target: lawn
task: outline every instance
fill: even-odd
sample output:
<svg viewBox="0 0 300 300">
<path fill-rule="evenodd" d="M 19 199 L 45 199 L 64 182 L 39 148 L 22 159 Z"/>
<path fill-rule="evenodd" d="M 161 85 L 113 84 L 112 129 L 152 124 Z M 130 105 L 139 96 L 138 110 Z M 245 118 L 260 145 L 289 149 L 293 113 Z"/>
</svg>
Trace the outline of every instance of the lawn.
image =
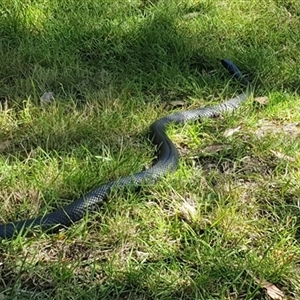
<svg viewBox="0 0 300 300">
<path fill-rule="evenodd" d="M 227 113 L 218 118 L 169 126 L 168 133 L 180 152 L 180 164 L 177 171 L 162 178 L 155 184 L 144 184 L 137 190 L 133 188 L 112 192 L 107 202 L 68 228 L 52 234 L 36 231 L 27 236 L 20 234 L 11 239 L 2 239 L 0 245 L 0 299 L 160 299 L 247 300 L 300 299 L 300 98 L 299 93 L 300 71 L 300 2 L 296 0 L 113 0 L 2 0 L 0 4 L 0 177 L 1 223 L 30 218 L 50 212 L 76 199 L 102 184 L 142 170 L 155 159 L 155 150 L 147 138 L 148 127 L 156 120 L 171 113 L 219 103 L 241 92 L 241 85 L 229 75 L 219 62 L 223 58 L 231 59 L 255 85 L 253 97 L 233 113 Z M 40 98 L 49 91 L 54 95 L 47 102 Z"/>
</svg>

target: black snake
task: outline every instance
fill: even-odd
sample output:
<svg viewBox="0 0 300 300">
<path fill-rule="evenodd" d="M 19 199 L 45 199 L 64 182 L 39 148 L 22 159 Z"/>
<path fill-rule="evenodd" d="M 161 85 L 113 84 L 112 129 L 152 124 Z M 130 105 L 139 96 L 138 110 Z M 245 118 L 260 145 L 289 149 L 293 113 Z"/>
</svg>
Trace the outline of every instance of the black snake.
<svg viewBox="0 0 300 300">
<path fill-rule="evenodd" d="M 114 181 L 109 182 L 91 191 L 72 203 L 43 216 L 33 218 L 0 225 L 0 238 L 11 238 L 18 234 L 26 234 L 33 228 L 37 228 L 44 231 L 54 231 L 71 226 L 75 222 L 83 218 L 88 211 L 92 211 L 98 206 L 106 200 L 112 188 L 119 188 L 130 185 L 137 186 L 149 182 L 154 182 L 160 177 L 167 173 L 175 170 L 178 165 L 178 153 L 176 148 L 165 132 L 167 124 L 174 123 L 178 124 L 193 120 L 204 118 L 218 117 L 221 113 L 234 110 L 247 100 L 252 93 L 252 89 L 249 82 L 232 62 L 228 60 L 222 60 L 221 62 L 226 69 L 245 86 L 245 91 L 237 96 L 220 104 L 213 106 L 175 113 L 155 121 L 150 127 L 150 138 L 157 149 L 157 162 L 150 168 L 135 174 L 124 177 Z"/>
</svg>

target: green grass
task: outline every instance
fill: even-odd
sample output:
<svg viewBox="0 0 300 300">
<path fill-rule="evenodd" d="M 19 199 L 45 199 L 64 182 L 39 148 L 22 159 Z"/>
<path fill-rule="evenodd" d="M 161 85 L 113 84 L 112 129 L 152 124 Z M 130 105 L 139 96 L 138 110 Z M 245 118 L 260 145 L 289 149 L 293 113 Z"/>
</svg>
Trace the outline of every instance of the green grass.
<svg viewBox="0 0 300 300">
<path fill-rule="evenodd" d="M 154 150 L 145 137 L 149 125 L 155 120 L 174 111 L 175 100 L 185 104 L 177 110 L 199 107 L 222 101 L 239 92 L 239 84 L 231 79 L 217 60 L 230 57 L 255 84 L 255 96 L 269 97 L 266 106 L 252 100 L 236 112 L 216 119 L 169 127 L 169 133 L 182 155 L 179 169 L 153 185 L 144 186 L 138 191 L 114 192 L 100 209 L 68 229 L 55 234 L 36 233 L 30 237 L 19 236 L 12 240 L 2 240 L 0 246 L 0 299 L 201 299 L 205 300 L 270 299 L 265 288 L 256 280 L 267 280 L 281 290 L 287 299 L 300 299 L 299 197 L 300 193 L 300 99 L 299 95 L 300 69 L 299 33 L 300 29 L 300 2 L 296 0 L 255 0 L 251 1 L 181 0 L 168 1 L 116 0 L 54 1 L 36 0 L 2 0 L 0 10 L 0 194 L 2 223 L 43 214 L 73 200 L 103 183 L 143 169 L 154 158 Z M 53 91 L 55 99 L 50 105 L 41 105 L 39 96 L 48 91 Z M 228 136 L 224 133 L 237 128 L 236 132 Z"/>
</svg>

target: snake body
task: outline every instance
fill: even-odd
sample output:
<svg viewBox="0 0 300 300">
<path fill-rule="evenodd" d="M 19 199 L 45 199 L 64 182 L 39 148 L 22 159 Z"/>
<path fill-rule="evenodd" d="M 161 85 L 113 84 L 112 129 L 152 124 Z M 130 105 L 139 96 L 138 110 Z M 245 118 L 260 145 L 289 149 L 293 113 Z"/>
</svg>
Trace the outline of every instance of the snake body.
<svg viewBox="0 0 300 300">
<path fill-rule="evenodd" d="M 239 107 L 242 103 L 248 99 L 252 92 L 250 83 L 242 74 L 236 66 L 229 60 L 223 60 L 221 62 L 226 69 L 246 87 L 245 91 L 237 96 L 220 104 L 213 106 L 175 113 L 164 117 L 154 122 L 150 127 L 150 131 L 149 135 L 152 142 L 157 149 L 157 162 L 151 167 L 143 171 L 107 183 L 89 192 L 72 203 L 43 216 L 33 218 L 0 225 L 0 238 L 11 238 L 18 234 L 25 234 L 31 231 L 31 229 L 37 228 L 43 231 L 49 231 L 54 232 L 60 229 L 68 227 L 85 216 L 87 212 L 93 211 L 107 199 L 112 188 L 122 188 L 128 186 L 138 186 L 144 183 L 154 182 L 159 178 L 169 172 L 174 172 L 178 165 L 178 153 L 175 146 L 166 133 L 166 127 L 171 123 L 179 124 L 198 119 L 215 117 L 225 112 L 232 111 Z"/>
</svg>

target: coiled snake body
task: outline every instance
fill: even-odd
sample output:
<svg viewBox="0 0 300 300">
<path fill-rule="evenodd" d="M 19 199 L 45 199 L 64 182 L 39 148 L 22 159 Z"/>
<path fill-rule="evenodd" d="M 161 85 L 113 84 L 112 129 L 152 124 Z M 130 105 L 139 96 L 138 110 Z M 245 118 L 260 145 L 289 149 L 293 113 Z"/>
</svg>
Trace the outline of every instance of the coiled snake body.
<svg viewBox="0 0 300 300">
<path fill-rule="evenodd" d="M 124 177 L 114 181 L 109 182 L 91 191 L 72 203 L 43 216 L 33 218 L 0 225 L 0 238 L 11 238 L 18 233 L 25 234 L 33 228 L 38 228 L 44 231 L 56 231 L 62 228 L 69 227 L 75 222 L 83 218 L 88 211 L 92 211 L 98 206 L 106 200 L 112 188 L 118 188 L 130 185 L 138 186 L 143 183 L 156 181 L 160 177 L 167 173 L 175 170 L 178 165 L 178 153 L 176 148 L 165 132 L 167 125 L 171 123 L 181 123 L 202 118 L 209 118 L 219 116 L 221 113 L 234 110 L 241 105 L 244 101 L 248 99 L 252 91 L 250 83 L 245 78 L 235 65 L 230 60 L 221 60 L 223 66 L 236 78 L 247 87 L 244 92 L 233 98 L 218 105 L 180 112 L 164 117 L 154 122 L 150 127 L 150 138 L 157 149 L 157 162 L 150 168 L 135 174 Z"/>
</svg>

